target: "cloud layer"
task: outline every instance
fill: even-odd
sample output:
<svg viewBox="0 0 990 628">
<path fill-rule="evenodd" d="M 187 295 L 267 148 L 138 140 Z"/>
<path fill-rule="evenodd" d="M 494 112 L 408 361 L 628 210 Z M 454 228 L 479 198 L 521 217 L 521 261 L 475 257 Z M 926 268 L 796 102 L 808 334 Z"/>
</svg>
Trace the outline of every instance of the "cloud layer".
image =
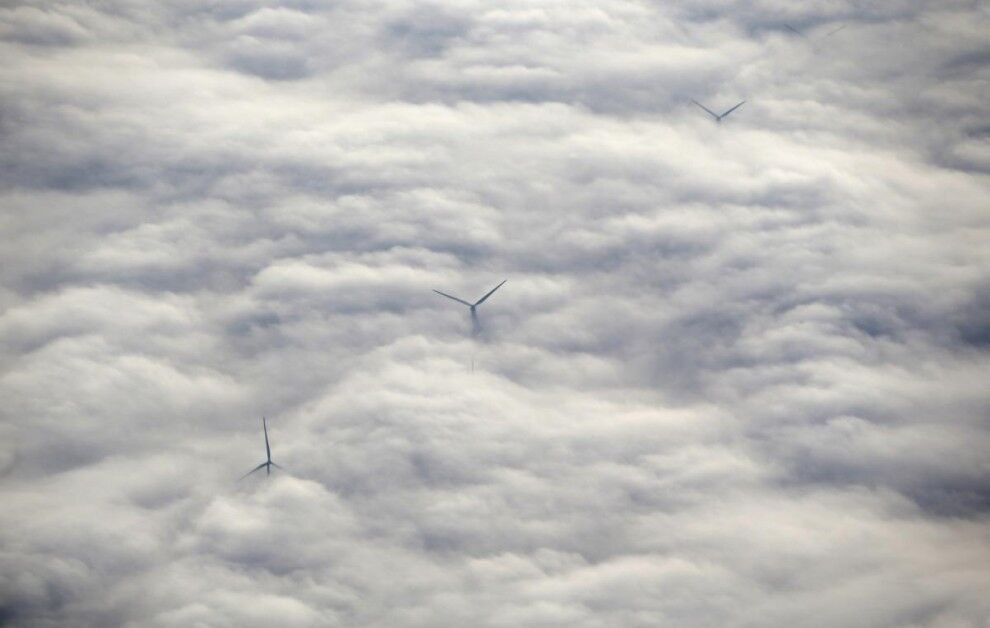
<svg viewBox="0 0 990 628">
<path fill-rule="evenodd" d="M 855 2 L 533 2 L 146 3 L 120 0 L 98 4 L 35 2 L 0 8 L 0 129 L 0 490 L 0 624 L 48 626 L 986 626 L 990 577 L 990 316 L 989 14 L 978 2 Z M 473 338 L 467 309 L 433 294 L 434 287 L 473 301 L 506 277 L 507 284 L 479 309 L 481 333 Z M 274 460 L 287 471 L 236 479 L 264 459 L 260 418 L 269 417 Z M 692 97 L 717 110 L 748 101 L 719 126 L 690 103 Z"/>
</svg>

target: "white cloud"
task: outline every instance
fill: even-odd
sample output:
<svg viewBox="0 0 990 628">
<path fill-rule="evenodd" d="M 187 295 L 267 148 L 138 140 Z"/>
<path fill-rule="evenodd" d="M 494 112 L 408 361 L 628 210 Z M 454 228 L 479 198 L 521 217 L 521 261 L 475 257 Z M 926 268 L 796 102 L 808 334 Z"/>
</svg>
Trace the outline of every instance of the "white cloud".
<svg viewBox="0 0 990 628">
<path fill-rule="evenodd" d="M 510 3 L 199 3 L 19 4 L 0 10 L 0 349 L 0 469 L 6 508 L 0 518 L 0 623 L 13 625 L 396 626 L 981 626 L 986 618 L 988 477 L 988 269 L 985 10 L 970 4 L 906 1 L 878 5 L 855 2 Z M 468 310 L 431 292 L 432 288 L 475 300 L 505 278 L 509 282 L 478 309 L 481 333 L 473 338 Z M 273 458 L 286 469 L 236 480 L 264 459 L 261 415 L 268 416 Z M 717 109 L 748 101 L 719 126 L 690 103 L 693 97 Z"/>
</svg>

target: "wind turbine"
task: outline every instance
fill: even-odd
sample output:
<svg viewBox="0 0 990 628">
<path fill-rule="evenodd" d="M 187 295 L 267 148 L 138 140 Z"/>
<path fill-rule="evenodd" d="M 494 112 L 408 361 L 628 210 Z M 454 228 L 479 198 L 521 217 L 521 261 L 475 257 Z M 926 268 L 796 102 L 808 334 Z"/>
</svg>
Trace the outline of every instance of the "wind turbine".
<svg viewBox="0 0 990 628">
<path fill-rule="evenodd" d="M 742 101 L 729 109 L 720 115 L 712 111 L 697 101 L 693 99 L 691 99 L 694 104 L 701 108 L 709 114 L 715 119 L 716 123 L 721 123 L 722 119 L 727 116 L 747 101 Z"/>
<path fill-rule="evenodd" d="M 503 281 L 473 304 L 456 297 L 434 289 L 433 291 L 443 296 L 458 302 L 469 307 L 472 320 L 472 333 L 476 335 L 480 330 L 480 326 L 477 315 L 476 308 L 486 300 L 508 280 L 503 280 Z"/>
<path fill-rule="evenodd" d="M 266 468 L 266 474 L 270 477 L 270 471 L 272 466 L 280 469 L 284 469 L 281 466 L 273 462 L 271 458 L 271 453 L 267 431 L 267 424 L 265 416 L 263 418 L 263 427 L 264 431 L 267 460 L 257 466 L 240 478 L 240 480 L 263 468 Z"/>
</svg>

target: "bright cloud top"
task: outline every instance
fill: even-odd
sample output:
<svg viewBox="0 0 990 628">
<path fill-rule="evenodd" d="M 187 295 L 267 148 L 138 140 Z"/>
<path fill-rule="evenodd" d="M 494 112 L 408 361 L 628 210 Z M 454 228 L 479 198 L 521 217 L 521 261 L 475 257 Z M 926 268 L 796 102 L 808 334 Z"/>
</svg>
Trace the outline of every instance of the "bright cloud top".
<svg viewBox="0 0 990 628">
<path fill-rule="evenodd" d="M 14 626 L 984 626 L 990 577 L 990 394 L 990 257 L 987 10 L 969 2 L 720 3 L 700 0 L 677 3 L 389 2 L 367 3 L 13 3 L 0 10 L 0 340 L 2 347 L 0 622 Z M 474 302 L 506 277 L 509 281 L 480 308 L 476 336 L 467 309 L 431 292 L 435 288 Z M 236 480 L 265 457 L 261 416 L 266 415 L 277 470 Z M 717 125 L 691 99 L 718 112 L 748 102 Z"/>
</svg>

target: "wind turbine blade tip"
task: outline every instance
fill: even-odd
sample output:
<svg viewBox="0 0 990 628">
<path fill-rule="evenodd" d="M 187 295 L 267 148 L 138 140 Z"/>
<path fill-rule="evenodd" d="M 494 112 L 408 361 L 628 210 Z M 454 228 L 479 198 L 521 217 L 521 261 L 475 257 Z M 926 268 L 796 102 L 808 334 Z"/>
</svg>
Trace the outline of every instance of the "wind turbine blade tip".
<svg viewBox="0 0 990 628">
<path fill-rule="evenodd" d="M 257 466 L 240 477 L 239 480 L 242 480 L 252 474 L 264 467 L 265 467 L 267 463 L 262 463 Z"/>
<path fill-rule="evenodd" d="M 472 304 L 465 301 L 459 298 L 435 289 L 433 289 L 434 292 L 440 295 L 458 302 L 468 306 L 472 306 Z"/>
<path fill-rule="evenodd" d="M 692 98 L 691 101 L 697 106 L 702 109 L 717 120 L 720 118 L 717 114 L 704 105 L 697 101 Z"/>
<path fill-rule="evenodd" d="M 471 306 L 475 307 L 481 304 L 486 300 L 508 280 L 504 280 L 496 286 L 490 291 L 480 299 Z"/>
</svg>

